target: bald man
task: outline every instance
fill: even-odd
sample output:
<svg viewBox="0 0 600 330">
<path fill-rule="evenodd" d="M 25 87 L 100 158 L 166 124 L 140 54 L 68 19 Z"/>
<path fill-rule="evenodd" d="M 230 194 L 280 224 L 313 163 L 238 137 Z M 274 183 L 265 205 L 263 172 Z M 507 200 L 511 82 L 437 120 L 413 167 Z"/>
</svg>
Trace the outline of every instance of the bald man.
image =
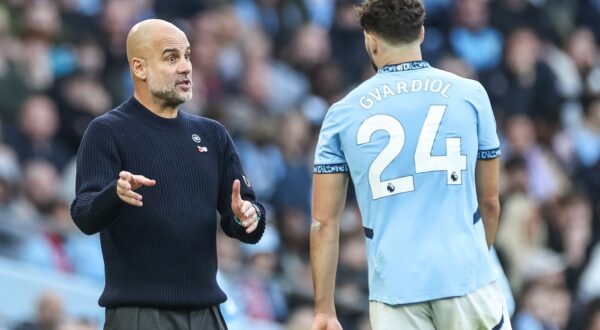
<svg viewBox="0 0 600 330">
<path fill-rule="evenodd" d="M 216 282 L 217 263 L 216 250 L 217 211 L 220 215 L 220 226 L 227 235 L 249 244 L 258 242 L 265 229 L 265 209 L 255 199 L 254 191 L 244 173 L 231 138 L 223 126 L 215 121 L 180 111 L 178 106 L 192 98 L 190 45 L 184 32 L 168 22 L 154 19 L 140 22 L 131 29 L 126 44 L 128 61 L 134 85 L 134 96 L 115 109 L 93 120 L 87 129 L 80 146 L 77 161 L 76 197 L 71 208 L 72 219 L 85 234 L 100 233 L 106 275 L 105 288 L 98 303 L 107 309 L 105 329 L 119 330 L 188 329 L 227 329 L 218 306 L 227 298 Z"/>
</svg>

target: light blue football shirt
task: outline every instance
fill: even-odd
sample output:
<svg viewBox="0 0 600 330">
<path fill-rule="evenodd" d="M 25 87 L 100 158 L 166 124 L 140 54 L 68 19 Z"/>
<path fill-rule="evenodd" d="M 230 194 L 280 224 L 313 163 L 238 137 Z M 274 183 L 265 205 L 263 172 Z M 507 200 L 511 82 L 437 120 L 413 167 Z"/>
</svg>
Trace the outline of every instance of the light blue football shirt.
<svg viewBox="0 0 600 330">
<path fill-rule="evenodd" d="M 319 174 L 349 172 L 354 183 L 365 230 L 369 272 L 370 299 L 389 304 L 406 304 L 467 294 L 496 280 L 497 276 L 493 268 L 478 207 L 475 183 L 475 166 L 478 158 L 494 158 L 500 155 L 496 126 L 488 96 L 480 83 L 431 67 L 424 60 L 385 66 L 329 109 L 322 126 L 316 151 L 314 172 Z"/>
</svg>

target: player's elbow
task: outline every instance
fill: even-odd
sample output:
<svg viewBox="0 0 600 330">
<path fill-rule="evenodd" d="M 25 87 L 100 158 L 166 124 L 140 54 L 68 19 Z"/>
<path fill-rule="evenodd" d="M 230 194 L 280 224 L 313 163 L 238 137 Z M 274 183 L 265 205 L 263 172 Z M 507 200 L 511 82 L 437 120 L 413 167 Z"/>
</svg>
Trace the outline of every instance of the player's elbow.
<svg viewBox="0 0 600 330">
<path fill-rule="evenodd" d="M 490 197 L 485 197 L 481 198 L 481 196 L 478 200 L 480 210 L 482 214 L 486 214 L 493 215 L 498 218 L 500 211 L 500 204 L 498 196 L 488 196 Z"/>
<path fill-rule="evenodd" d="M 311 224 L 310 228 L 311 232 L 321 232 L 321 233 L 330 231 L 335 230 L 335 222 L 330 218 L 313 218 Z"/>
</svg>

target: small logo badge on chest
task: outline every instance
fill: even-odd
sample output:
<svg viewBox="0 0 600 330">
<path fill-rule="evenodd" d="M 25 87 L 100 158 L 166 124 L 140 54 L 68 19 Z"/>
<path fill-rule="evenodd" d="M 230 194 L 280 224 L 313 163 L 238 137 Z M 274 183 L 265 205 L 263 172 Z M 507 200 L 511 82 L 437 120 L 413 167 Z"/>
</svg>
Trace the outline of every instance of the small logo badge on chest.
<svg viewBox="0 0 600 330">
<path fill-rule="evenodd" d="M 207 152 L 208 151 L 207 147 L 201 146 L 197 146 L 198 151 L 201 153 Z"/>
<path fill-rule="evenodd" d="M 192 135 L 192 140 L 197 143 L 200 143 L 201 141 L 201 137 L 200 139 L 199 135 L 195 134 Z"/>
</svg>

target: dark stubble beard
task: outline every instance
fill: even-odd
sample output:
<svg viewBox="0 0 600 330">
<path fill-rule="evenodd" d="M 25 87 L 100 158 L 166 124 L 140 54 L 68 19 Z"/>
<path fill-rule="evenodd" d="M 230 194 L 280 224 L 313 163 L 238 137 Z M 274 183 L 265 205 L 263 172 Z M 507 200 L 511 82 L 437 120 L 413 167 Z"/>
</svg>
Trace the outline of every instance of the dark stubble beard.
<svg viewBox="0 0 600 330">
<path fill-rule="evenodd" d="M 175 91 L 171 90 L 161 90 L 159 91 L 152 91 L 152 95 L 156 98 L 163 101 L 161 105 L 165 108 L 173 108 L 177 107 L 185 102 L 186 100 L 185 98 L 178 95 Z"/>
</svg>

